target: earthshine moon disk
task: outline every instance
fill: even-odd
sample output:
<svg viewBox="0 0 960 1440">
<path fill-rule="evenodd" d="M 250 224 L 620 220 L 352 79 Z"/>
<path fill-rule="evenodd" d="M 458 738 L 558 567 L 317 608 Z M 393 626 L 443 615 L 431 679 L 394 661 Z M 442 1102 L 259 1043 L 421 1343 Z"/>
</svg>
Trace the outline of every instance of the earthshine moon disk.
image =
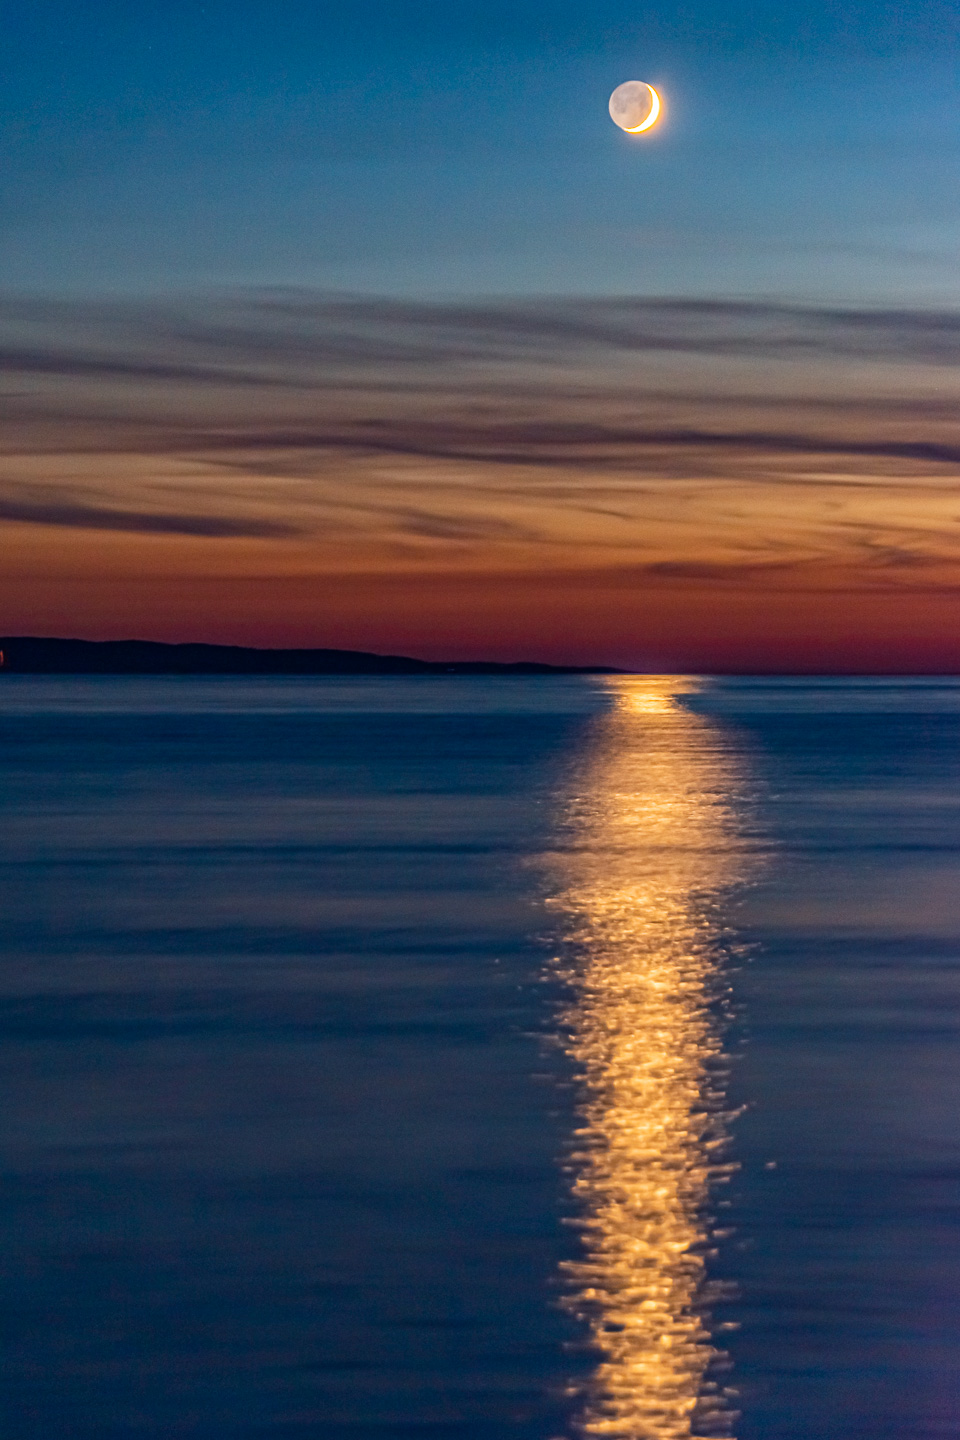
<svg viewBox="0 0 960 1440">
<path fill-rule="evenodd" d="M 613 92 L 609 101 L 609 112 L 615 124 L 628 134 L 639 134 L 651 129 L 658 119 L 662 108 L 659 94 L 651 85 L 640 81 L 627 81 L 618 86 Z"/>
</svg>

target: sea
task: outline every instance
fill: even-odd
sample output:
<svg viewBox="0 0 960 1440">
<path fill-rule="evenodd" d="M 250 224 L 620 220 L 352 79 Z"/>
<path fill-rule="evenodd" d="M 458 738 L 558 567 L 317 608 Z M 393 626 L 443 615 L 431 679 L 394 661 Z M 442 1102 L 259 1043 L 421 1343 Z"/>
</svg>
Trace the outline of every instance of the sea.
<svg viewBox="0 0 960 1440">
<path fill-rule="evenodd" d="M 721 1440 L 929 1440 L 960 1435 L 960 680 L 655 676 L 335 678 L 5 676 L 0 681 L 0 1428 L 4 1440 L 584 1440 Z"/>
</svg>

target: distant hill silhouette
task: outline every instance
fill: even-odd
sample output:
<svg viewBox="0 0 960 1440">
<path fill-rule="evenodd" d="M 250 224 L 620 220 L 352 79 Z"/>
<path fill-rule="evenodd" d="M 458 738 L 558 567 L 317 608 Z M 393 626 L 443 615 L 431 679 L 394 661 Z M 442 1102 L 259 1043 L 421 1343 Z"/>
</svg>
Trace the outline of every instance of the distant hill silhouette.
<svg viewBox="0 0 960 1440">
<path fill-rule="evenodd" d="M 266 649 L 204 644 L 169 644 L 139 640 L 107 641 L 28 637 L 0 637 L 1 673 L 96 674 L 405 675 L 541 675 L 618 673 L 607 667 L 566 667 L 534 662 L 505 663 L 480 661 L 430 662 L 407 657 L 331 649 Z"/>
</svg>

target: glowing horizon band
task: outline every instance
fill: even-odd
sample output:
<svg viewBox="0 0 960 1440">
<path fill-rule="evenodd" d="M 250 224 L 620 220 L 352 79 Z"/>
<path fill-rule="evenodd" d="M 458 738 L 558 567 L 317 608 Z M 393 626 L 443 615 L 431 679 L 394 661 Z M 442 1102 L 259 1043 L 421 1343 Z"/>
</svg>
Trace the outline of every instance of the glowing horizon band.
<svg viewBox="0 0 960 1440">
<path fill-rule="evenodd" d="M 661 108 L 661 103 L 659 95 L 655 88 L 643 81 L 652 96 L 652 107 L 649 115 L 640 125 L 633 127 L 624 127 L 625 133 L 638 134 L 647 130 L 655 124 L 659 116 Z"/>
</svg>

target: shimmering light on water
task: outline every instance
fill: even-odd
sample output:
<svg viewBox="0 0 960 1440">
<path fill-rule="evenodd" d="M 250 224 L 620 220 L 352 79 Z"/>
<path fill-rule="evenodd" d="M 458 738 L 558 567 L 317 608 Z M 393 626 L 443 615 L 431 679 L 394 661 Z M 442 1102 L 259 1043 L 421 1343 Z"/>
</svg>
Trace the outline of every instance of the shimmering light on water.
<svg viewBox="0 0 960 1440">
<path fill-rule="evenodd" d="M 570 843 L 560 862 L 562 885 L 556 897 L 569 947 L 563 965 L 574 997 L 562 1017 L 565 1041 L 582 1083 L 580 1124 L 570 1159 L 583 1242 L 582 1257 L 565 1265 L 566 1303 L 587 1327 L 599 1359 L 584 1396 L 579 1428 L 584 1434 L 632 1439 L 731 1434 L 736 1419 L 735 1392 L 723 1383 L 724 1358 L 712 1337 L 711 1310 L 721 1291 L 709 1278 L 709 1255 L 716 1236 L 710 1198 L 730 1172 L 723 1013 L 728 980 L 720 901 L 743 878 L 746 854 L 737 812 L 744 779 L 717 723 L 686 710 L 677 697 L 697 683 L 666 676 L 610 680 L 615 707 L 599 721 L 595 746 L 575 778 L 568 816 Z"/>
<path fill-rule="evenodd" d="M 0 684 L 0 1235 L 4 1316 L 0 1430 L 4 1440 L 79 1440 L 190 1435 L 191 1440 L 532 1440 L 735 1435 L 737 1440 L 945 1440 L 960 1433 L 960 680 L 724 679 L 604 682 L 592 677 L 7 677 Z M 550 1084 L 539 1043 L 566 996 L 565 1032 L 579 1088 Z M 559 983 L 542 984 L 544 855 L 562 944 Z M 737 1060 L 727 1081 L 723 1035 L 727 975 L 736 1001 Z M 740 1294 L 720 1305 L 713 1283 L 723 1276 Z M 726 945 L 736 942 L 753 960 L 727 967 Z M 756 873 L 752 834 L 772 853 Z"/>
</svg>

